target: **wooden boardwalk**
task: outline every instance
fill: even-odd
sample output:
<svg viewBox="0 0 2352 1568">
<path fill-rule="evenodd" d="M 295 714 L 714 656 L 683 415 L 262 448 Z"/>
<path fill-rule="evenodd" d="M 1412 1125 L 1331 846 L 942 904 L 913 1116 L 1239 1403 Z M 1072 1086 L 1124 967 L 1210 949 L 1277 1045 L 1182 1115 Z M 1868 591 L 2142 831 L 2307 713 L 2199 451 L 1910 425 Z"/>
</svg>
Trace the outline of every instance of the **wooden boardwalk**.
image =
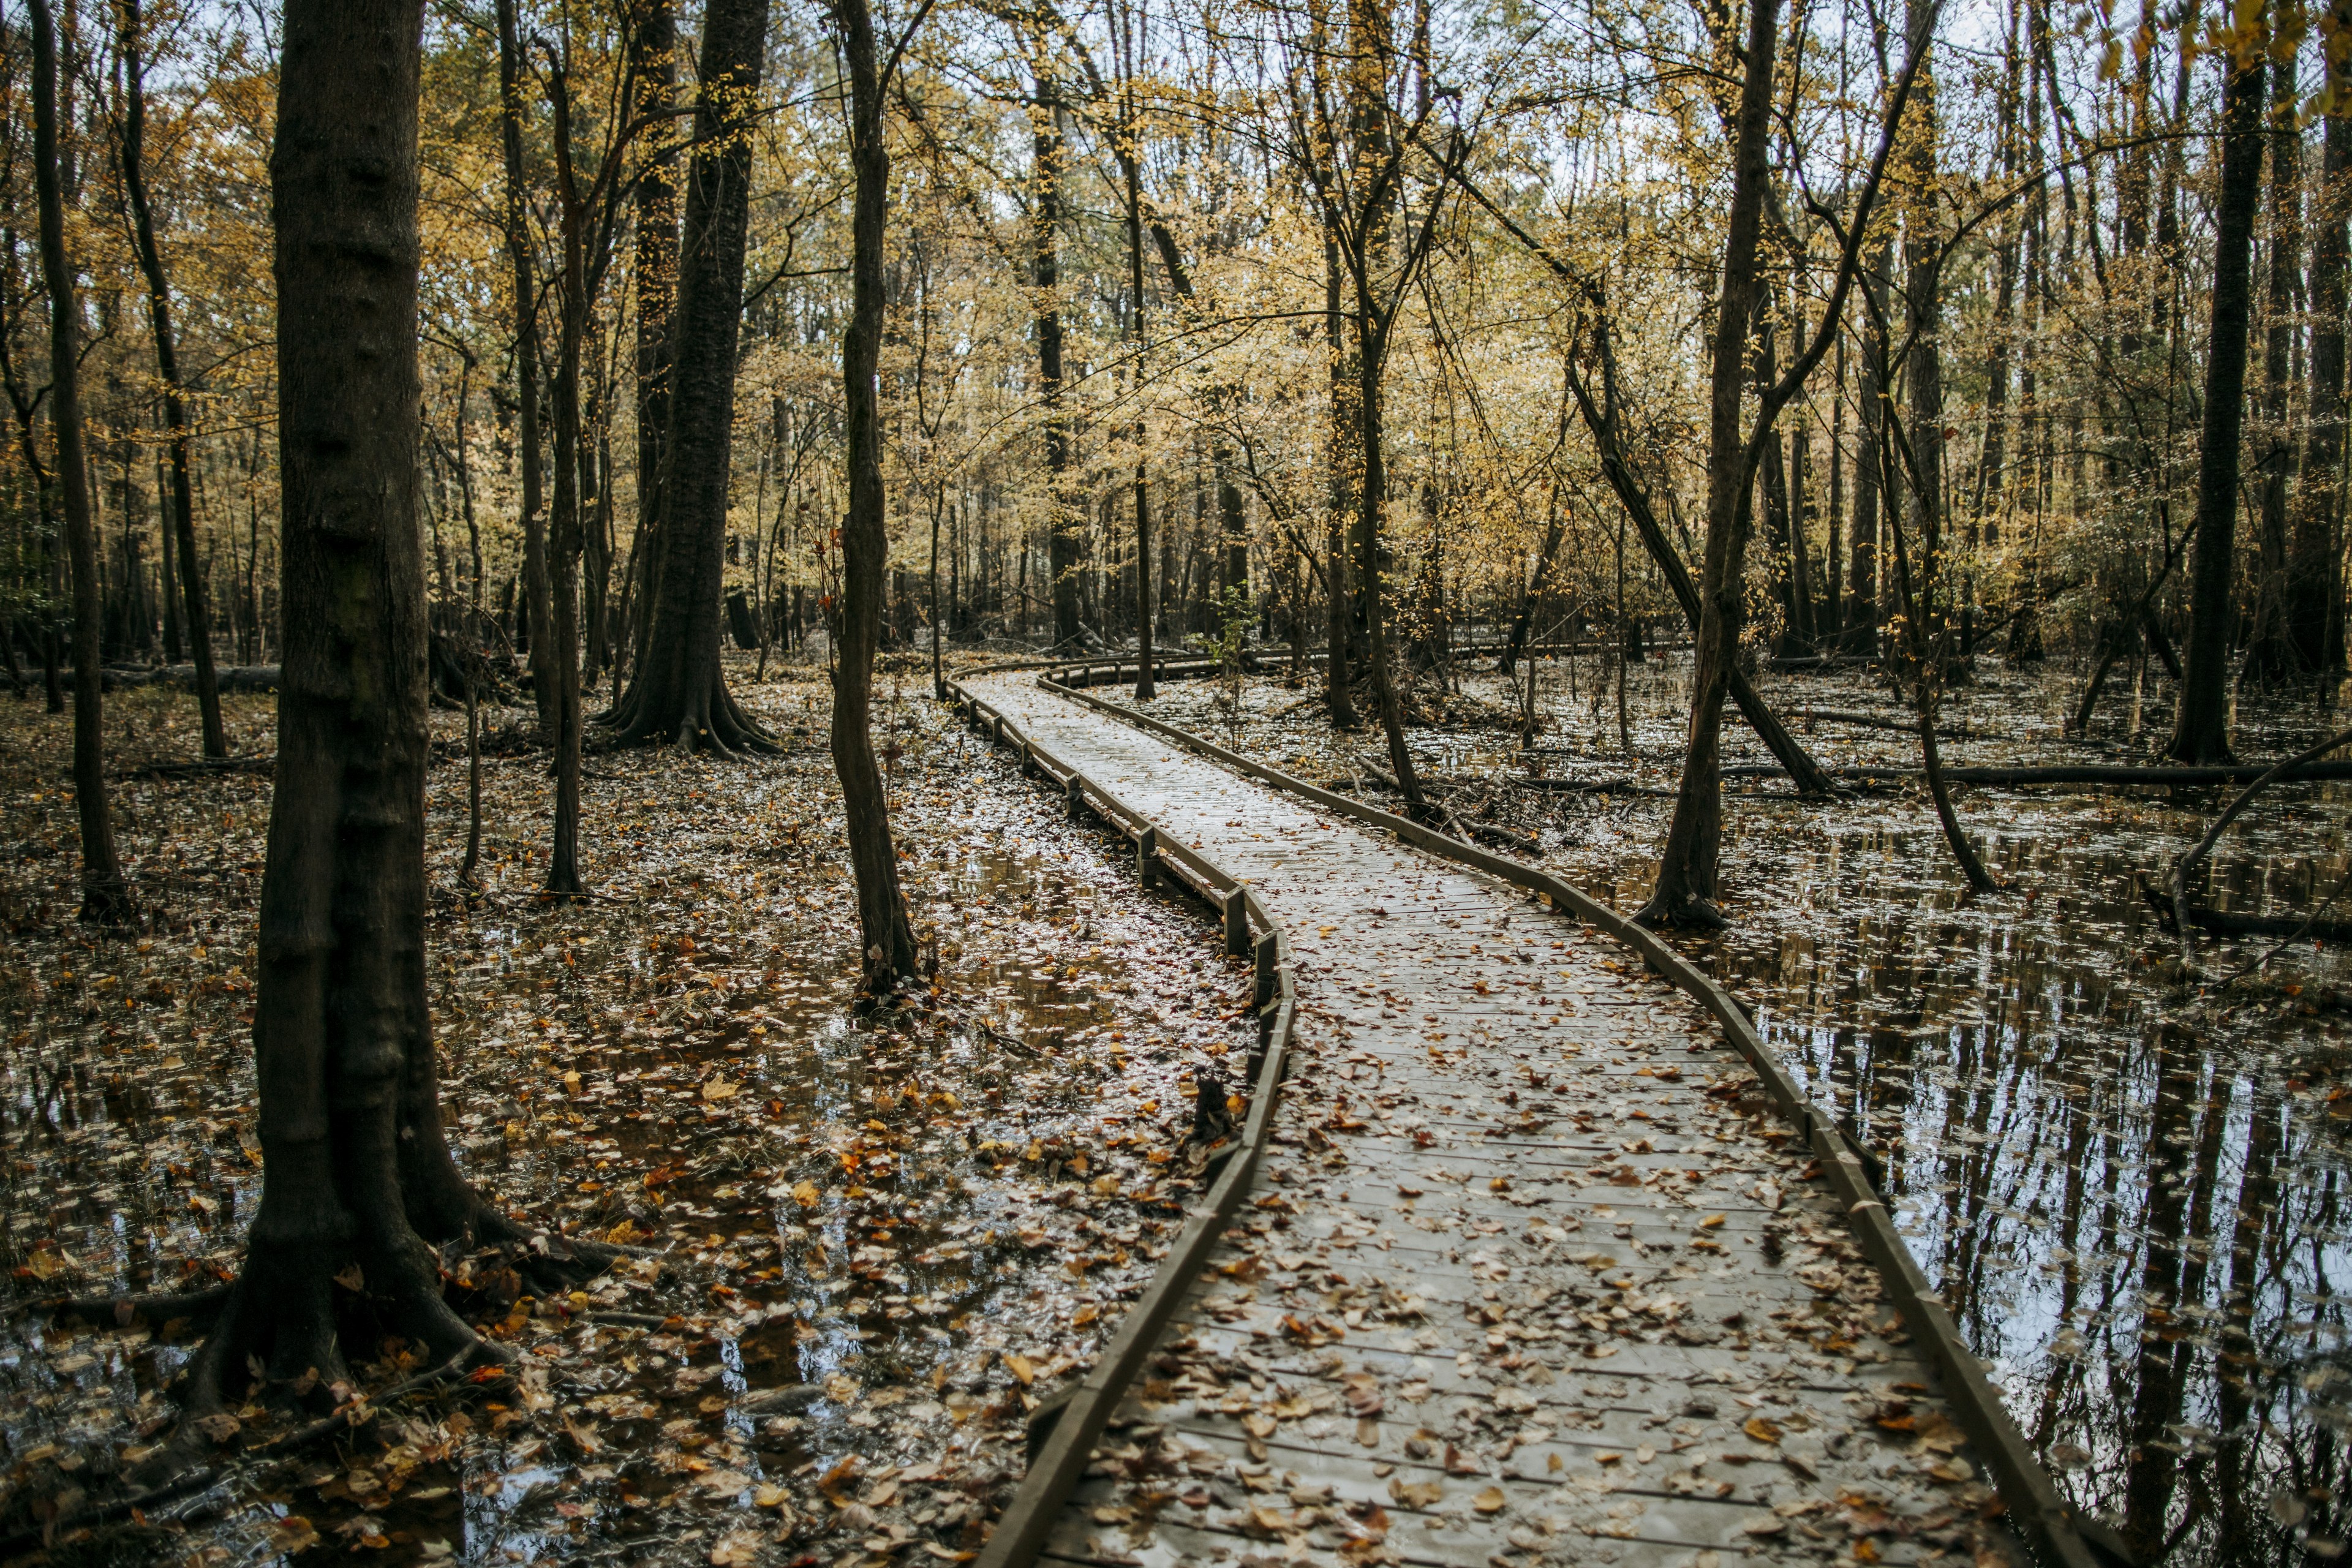
<svg viewBox="0 0 2352 1568">
<path fill-rule="evenodd" d="M 1050 750 L 1253 887 L 1290 935 L 1299 1013 L 1293 1068 L 1257 1187 L 1101 1445 L 1048 1544 L 1048 1560 L 1101 1564 L 1325 1563 L 1726 1565 L 1735 1562 L 1977 1562 L 1997 1500 L 1824 1186 L 1710 1017 L 1620 946 L 1498 883 L 1236 774 L 1008 673 L 968 683 Z"/>
</svg>

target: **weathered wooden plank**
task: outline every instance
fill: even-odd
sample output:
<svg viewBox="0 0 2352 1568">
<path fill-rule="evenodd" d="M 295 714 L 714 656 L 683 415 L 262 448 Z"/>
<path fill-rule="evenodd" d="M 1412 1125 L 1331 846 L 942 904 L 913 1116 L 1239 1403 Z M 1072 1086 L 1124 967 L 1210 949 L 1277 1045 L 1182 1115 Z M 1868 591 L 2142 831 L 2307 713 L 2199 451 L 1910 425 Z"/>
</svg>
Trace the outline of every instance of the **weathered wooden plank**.
<svg viewBox="0 0 2352 1568">
<path fill-rule="evenodd" d="M 1627 958 L 1624 947 L 1481 872 L 1449 865 L 1011 678 L 986 690 L 1045 752 L 1076 760 L 1163 837 L 1193 845 L 1247 886 L 1267 925 L 1283 932 L 1297 1009 L 1295 1060 L 1253 1198 L 1175 1310 L 1175 1326 L 1120 1417 L 1234 1468 L 1260 1463 L 1394 1519 L 1383 1543 L 1407 1563 L 1690 1560 L 1695 1551 L 1852 1556 L 1841 1497 L 1874 1497 L 1946 1526 L 1986 1500 L 1916 1348 L 1880 1331 L 1895 1324 L 1803 1128 L 1748 1114 L 1774 1101 L 1755 1064 L 1727 1049 L 1715 1015 Z M 1046 1553 L 1072 1562 L 1193 1562 L 1338 1550 L 1362 1521 L 1268 1527 L 1233 1500 L 1198 1514 L 1158 1496 L 1181 1485 L 1145 1466 L 1087 1482 L 1053 1529 Z M 1396 1500 L 1388 1488 L 1423 1476 L 1465 1498 L 1452 1520 Z M 1360 1426 L 1348 1404 L 1351 1377 L 1383 1401 Z M 1874 1541 L 1882 1562 L 1916 1557 L 1892 1535 Z M 1490 1515 L 1465 1500 L 1490 1484 L 1503 1494 Z M 1098 1463 L 1133 1441 L 1114 1430 L 1095 1452 Z M 1480 1475 L 1445 1476 L 1446 1447 Z M 1418 1310 L 1385 1320 L 1396 1296 L 1418 1298 Z M 1223 1363 L 1213 1388 L 1182 1369 Z"/>
</svg>

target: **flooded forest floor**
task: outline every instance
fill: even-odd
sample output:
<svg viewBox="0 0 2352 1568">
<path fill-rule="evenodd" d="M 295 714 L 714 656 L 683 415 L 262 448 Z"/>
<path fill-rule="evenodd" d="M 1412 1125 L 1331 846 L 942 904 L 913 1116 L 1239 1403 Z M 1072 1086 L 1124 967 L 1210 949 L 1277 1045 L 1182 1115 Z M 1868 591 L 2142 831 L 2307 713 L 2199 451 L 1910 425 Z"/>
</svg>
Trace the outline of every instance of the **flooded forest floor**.
<svg viewBox="0 0 2352 1568">
<path fill-rule="evenodd" d="M 885 682 L 883 743 L 916 925 L 940 954 L 936 995 L 877 1017 L 852 1010 L 854 918 L 816 671 L 735 684 L 787 752 L 749 763 L 680 760 L 665 749 L 589 757 L 583 848 L 595 902 L 553 907 L 537 900 L 552 794 L 520 709 L 498 713 L 485 771 L 484 896 L 457 894 L 467 816 L 461 717 L 436 713 L 444 758 L 429 776 L 432 996 L 452 1139 L 468 1175 L 535 1226 L 660 1250 L 557 1301 L 476 1280 L 483 1329 L 520 1352 L 518 1378 L 392 1402 L 374 1424 L 132 1521 L 86 1525 L 173 1418 L 168 1385 L 198 1339 L 185 1321 L 89 1321 L 48 1306 L 62 1296 L 166 1289 L 234 1269 L 260 1187 L 250 1048 L 254 926 L 270 791 L 266 771 L 184 776 L 196 747 L 193 700 L 150 687 L 109 700 L 116 822 L 145 925 L 120 939 L 79 926 L 68 720 L 0 705 L 0 1561 L 246 1563 L 321 1551 L 387 1563 L 908 1563 L 971 1554 L 1021 1471 L 1023 1421 L 1034 1401 L 1086 1366 L 1156 1263 L 1192 1190 L 1182 1144 L 1194 1072 L 1241 1048 L 1247 979 L 1195 907 L 1136 889 L 1129 853 L 949 721 L 912 667 Z M 2339 950 L 2302 942 L 2222 986 L 2276 944 L 2205 940 L 2195 987 L 2165 967 L 2174 944 L 2135 889 L 2202 832 L 2222 791 L 1961 790 L 1959 811 L 2006 890 L 1969 900 L 1916 784 L 1814 805 L 1757 775 L 1727 785 L 1727 932 L 1684 945 L 1757 1005 L 1767 1041 L 1880 1160 L 1896 1218 L 2063 1490 L 2122 1527 L 2149 1565 L 2335 1561 L 2352 1529 L 2352 1350 L 2344 1307 L 2351 977 Z M 1689 677 L 1684 655 L 1632 667 L 1622 690 L 1590 655 L 1535 664 L 1533 745 L 1521 733 L 1530 693 L 1478 660 L 1418 680 L 1410 744 L 1439 799 L 1622 910 L 1640 904 L 1672 800 Z M 2169 693 L 2119 680 L 2085 742 L 2061 734 L 2083 671 L 1983 661 L 1945 709 L 1952 763 L 2133 762 L 2161 744 Z M 1168 682 L 1151 711 L 1386 805 L 1377 732 L 1334 733 L 1317 693 L 1273 669 L 1238 683 Z M 2274 789 L 2222 841 L 2204 901 L 2239 910 L 2308 913 L 2352 881 L 2342 784 Z M 1905 708 L 1874 676 L 1765 675 L 1765 693 L 1824 763 L 1916 763 Z M 2306 689 L 2247 703 L 2237 728 L 2242 755 L 2282 756 L 2341 722 Z M 272 751 L 270 699 L 228 699 L 238 754 Z M 363 1374 L 379 1388 L 414 1369 L 413 1349 L 389 1341 Z M 278 1418 L 249 1407 L 242 1441 L 268 1439 Z M 1736 722 L 1729 760 L 1766 760 Z"/>
<path fill-rule="evenodd" d="M 234 1271 L 260 1189 L 251 1051 L 255 922 L 270 795 L 267 772 L 174 775 L 197 750 L 193 700 L 147 687 L 108 700 L 116 827 L 144 926 L 120 939 L 79 925 L 68 719 L 0 702 L 0 1560 L 87 1563 L 267 1563 L 314 1549 L 385 1563 L 873 1563 L 968 1558 L 1020 1473 L 1025 1413 L 1087 1364 L 1154 1268 L 1193 1187 L 1184 1149 L 1194 1070 L 1242 1047 L 1247 977 L 1196 908 L 1136 889 L 1131 863 L 928 700 L 928 672 L 884 677 L 883 745 L 915 924 L 940 961 L 934 995 L 867 1018 L 851 1008 L 856 932 L 818 670 L 754 683 L 738 669 L 736 691 L 784 741 L 783 757 L 728 763 L 646 749 L 588 757 L 583 852 L 594 902 L 550 906 L 537 898 L 552 799 L 544 754 L 512 742 L 530 715 L 505 710 L 485 770 L 484 895 L 458 896 L 467 805 L 461 716 L 436 712 L 444 757 L 428 776 L 431 987 L 446 1114 L 466 1173 L 535 1228 L 656 1249 L 560 1300 L 532 1300 L 510 1276 L 472 1281 L 481 1330 L 519 1352 L 517 1377 L 391 1403 L 373 1425 L 135 1521 L 85 1525 L 173 1418 L 168 1386 L 200 1336 L 187 1321 L 87 1321 L 49 1306 L 60 1296 L 168 1290 Z M 273 751 L 271 699 L 227 698 L 237 754 Z M 415 1367 L 415 1348 L 388 1340 L 362 1377 L 378 1389 Z M 265 1441 L 288 1422 L 248 1406 L 237 1443 Z"/>
<path fill-rule="evenodd" d="M 2004 891 L 1971 900 L 1916 782 L 1820 805 L 1794 800 L 1781 777 L 1727 779 L 1723 859 L 1727 931 L 1676 941 L 1758 1008 L 1759 1030 L 1793 1072 L 1879 1159 L 1898 1224 L 2064 1493 L 2120 1527 L 2145 1563 L 2228 1564 L 2337 1560 L 2352 1530 L 2352 1347 L 2338 1274 L 2352 1276 L 2346 1128 L 2352 1112 L 2351 977 L 2341 948 L 2201 939 L 2199 984 L 2179 984 L 2175 943 L 2136 889 L 2200 837 L 2229 790 L 1960 789 L 1958 813 Z M 1678 774 L 1691 679 L 1686 653 L 1630 666 L 1621 696 L 1612 662 L 1591 653 L 1534 664 L 1535 736 L 1527 744 L 1528 669 L 1507 679 L 1486 655 L 1415 681 L 1408 736 L 1418 771 L 1457 821 L 1631 913 L 1646 897 Z M 2068 666 L 2012 669 L 1981 658 L 1973 681 L 1949 693 L 1940 723 L 1948 765 L 2153 762 L 2170 727 L 2170 691 L 2120 671 L 2084 742 L 2063 734 L 2085 672 Z M 1149 710 L 1295 773 L 1393 808 L 1378 728 L 1337 734 L 1327 721 L 1319 670 L 1294 677 L 1272 663 L 1257 677 L 1164 684 Z M 2201 901 L 2227 910 L 2340 916 L 2352 861 L 2343 784 L 2273 788 L 2221 840 Z M 1822 763 L 1917 766 L 1908 704 L 1874 674 L 1763 675 L 1759 688 Z M 2315 742 L 2344 722 L 2310 688 L 2242 701 L 2235 734 L 2242 757 L 2270 760 Z M 1762 764 L 1769 756 L 1736 716 L 1726 722 L 1727 762 Z"/>
</svg>

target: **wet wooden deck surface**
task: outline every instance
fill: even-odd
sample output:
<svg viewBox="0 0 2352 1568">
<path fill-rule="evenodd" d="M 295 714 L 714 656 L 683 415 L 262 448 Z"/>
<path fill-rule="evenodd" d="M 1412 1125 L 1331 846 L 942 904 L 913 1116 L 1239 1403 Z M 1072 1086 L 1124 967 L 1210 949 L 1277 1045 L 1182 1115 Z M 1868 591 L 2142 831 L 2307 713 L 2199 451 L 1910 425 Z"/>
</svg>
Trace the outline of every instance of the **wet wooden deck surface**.
<svg viewBox="0 0 2352 1568">
<path fill-rule="evenodd" d="M 1257 1190 L 1104 1441 L 1047 1549 L 1051 1561 L 1153 1565 L 1202 1563 L 1727 1565 L 1736 1562 L 1975 1562 L 1990 1492 L 1827 1193 L 1710 1018 L 1623 949 L 1507 888 L 1270 789 L 1009 673 L 971 683 L 1045 745 L 1256 889 L 1291 938 L 1300 1012 L 1294 1067 Z"/>
</svg>

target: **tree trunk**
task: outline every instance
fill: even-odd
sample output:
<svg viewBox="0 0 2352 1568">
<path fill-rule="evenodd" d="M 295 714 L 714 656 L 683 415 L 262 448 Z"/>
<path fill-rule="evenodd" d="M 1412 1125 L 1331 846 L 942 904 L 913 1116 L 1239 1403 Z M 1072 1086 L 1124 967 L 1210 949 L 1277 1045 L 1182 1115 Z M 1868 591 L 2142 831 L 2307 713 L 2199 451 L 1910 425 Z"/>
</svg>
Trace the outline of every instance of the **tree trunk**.
<svg viewBox="0 0 2352 1568">
<path fill-rule="evenodd" d="M 2310 286 L 2312 322 L 2307 456 L 2297 494 L 2285 588 L 2285 619 L 2299 661 L 2306 670 L 2333 670 L 2342 662 L 2330 637 L 2338 521 L 2342 512 L 2346 411 L 2347 216 L 2352 198 L 2352 119 L 2334 113 L 2324 118 L 2321 182 L 2315 200 Z M 2337 8 L 2339 32 L 2352 27 L 2352 5 Z"/>
<path fill-rule="evenodd" d="M 2190 626 L 2174 733 L 2166 754 L 2184 763 L 2203 764 L 2229 760 L 2227 713 L 2230 645 L 2233 618 L 2233 545 L 2244 398 L 2251 275 L 2250 244 L 2260 198 L 2265 66 L 2264 45 L 2256 41 L 2236 56 L 2224 50 L 2223 121 L 2210 338 L 2206 369 L 2190 587 Z M 2268 20 L 2264 5 L 2254 17 L 2258 26 Z"/>
<path fill-rule="evenodd" d="M 2293 367 L 2298 356 L 2296 316 L 2302 282 L 2303 165 L 2295 58 L 2290 52 L 2273 63 L 2271 86 L 2268 269 L 2262 406 L 2263 427 L 2256 439 L 2261 479 L 2258 506 L 2260 564 L 2253 626 L 2243 670 L 2247 678 L 2261 681 L 2292 678 L 2315 667 L 2296 643 L 2289 616 L 2289 491 L 2296 468 L 2296 441 L 2290 421 Z"/>
<path fill-rule="evenodd" d="M 641 660 L 650 628 L 663 544 L 660 482 L 668 416 L 673 353 L 673 322 L 679 255 L 675 142 L 669 120 L 655 117 L 642 134 L 647 153 L 634 194 L 634 285 L 636 298 L 635 358 L 638 509 L 623 599 L 621 652 L 634 661 Z M 665 116 L 673 105 L 677 79 L 675 16 L 672 0 L 630 0 L 628 47 L 630 68 L 638 82 L 637 110 L 646 117 Z M 616 665 L 615 696 L 622 691 L 623 677 Z"/>
<path fill-rule="evenodd" d="M 1124 177 L 1132 303 L 1132 339 L 1138 354 L 1137 375 L 1139 380 L 1145 370 L 1142 358 L 1149 349 L 1146 316 L 1144 244 L 1140 197 L 1139 129 L 1131 87 L 1131 43 L 1123 35 L 1120 65 L 1126 112 L 1121 132 L 1126 143 L 1120 159 Z M 1136 542 L 1135 579 L 1138 670 L 1135 696 L 1138 700 L 1152 700 L 1156 696 L 1153 665 L 1154 613 L 1151 564 L 1151 524 L 1148 473 L 1144 455 L 1149 432 L 1139 413 L 1134 427 L 1137 455 L 1133 481 L 1134 526 Z"/>
<path fill-rule="evenodd" d="M 1359 726 L 1349 676 L 1349 637 L 1353 599 L 1349 570 L 1348 520 L 1353 510 L 1357 462 L 1354 448 L 1354 377 L 1348 358 L 1340 299 L 1337 237 L 1326 233 L 1326 347 L 1329 361 L 1329 417 L 1326 458 L 1328 494 L 1326 510 L 1327 705 L 1335 730 L 1352 731 Z"/>
<path fill-rule="evenodd" d="M 1887 345 L 1879 325 L 1884 313 L 1872 310 L 1869 322 L 1862 329 L 1857 404 L 1859 415 L 1851 515 L 1849 598 L 1844 616 L 1846 650 L 1853 654 L 1867 655 L 1876 652 L 1879 609 L 1877 537 L 1880 530 L 1882 481 L 1880 453 Z M 1885 268 L 1884 259 L 1865 269 L 1856 287 L 1877 293 Z"/>
<path fill-rule="evenodd" d="M 1390 655 L 1382 596 L 1381 527 L 1386 501 L 1383 388 L 1386 353 L 1393 313 L 1384 312 L 1375 290 L 1388 270 L 1389 228 L 1401 182 L 1374 174 L 1383 162 L 1392 132 L 1388 97 L 1388 66 L 1393 50 L 1389 14 L 1380 0 L 1349 0 L 1347 95 L 1357 199 L 1351 229 L 1345 237 L 1356 309 L 1355 370 L 1356 505 L 1353 514 L 1358 574 L 1357 609 L 1362 616 L 1375 700 L 1395 776 L 1408 811 L 1417 818 L 1426 814 L 1426 805 L 1402 731 L 1402 705 Z M 1410 279 L 1398 279 L 1394 287 L 1402 291 Z"/>
<path fill-rule="evenodd" d="M 537 324 L 538 290 L 529 227 L 522 136 L 522 67 L 514 0 L 496 0 L 502 102 L 501 127 L 505 180 L 505 236 L 514 288 L 514 360 L 518 398 L 517 449 L 520 468 L 520 523 L 524 544 L 521 580 L 534 700 L 541 729 L 552 739 L 560 731 L 560 678 L 555 665 L 542 492 L 539 404 L 541 369 Z"/>
<path fill-rule="evenodd" d="M 851 154 L 856 184 L 852 238 L 852 312 L 842 340 L 848 503 L 841 531 L 841 605 L 837 616 L 830 744 L 844 795 L 845 825 L 857 891 L 865 989 L 877 997 L 917 975 L 917 952 L 897 867 L 883 779 L 875 756 L 870 731 L 872 669 L 883 616 L 887 563 L 887 499 L 883 482 L 877 382 L 885 307 L 884 246 L 889 166 L 874 29 L 867 0 L 832 0 L 851 88 Z"/>
<path fill-rule="evenodd" d="M 170 516 L 166 542 L 176 542 L 178 574 L 195 677 L 205 757 L 224 760 L 228 754 L 210 637 L 210 622 L 194 529 L 188 422 L 167 279 L 155 235 L 144 172 L 143 27 L 139 0 L 122 0 L 120 15 L 126 104 L 121 154 L 126 194 L 131 212 L 136 255 L 148 289 L 152 326 L 170 448 Z"/>
<path fill-rule="evenodd" d="M 292 0 L 286 7 L 273 163 L 284 616 L 277 772 L 261 904 L 255 1034 L 264 1183 L 243 1272 L 189 1373 L 179 1450 L 196 1446 L 190 1424 L 236 1401 L 257 1374 L 271 1399 L 323 1402 L 349 1373 L 339 1326 L 369 1358 L 388 1332 L 418 1346 L 427 1364 L 489 1353 L 445 1299 L 436 1244 L 516 1235 L 510 1224 L 478 1200 L 453 1163 L 441 1124 L 425 981 L 425 773 L 428 760 L 426 616 L 416 511 L 417 112 L 423 0 Z M 553 1269 L 525 1254 L 527 1272 Z"/>
<path fill-rule="evenodd" d="M 1769 172 L 1767 151 L 1779 0 L 1753 0 L 1746 66 L 1736 126 L 1734 177 L 1713 343 L 1707 482 L 1707 524 L 1696 644 L 1693 704 L 1685 764 L 1653 894 L 1635 918 L 1648 924 L 1721 925 L 1716 874 L 1720 832 L 1720 729 L 1729 668 L 1737 652 L 1748 512 L 1741 396 L 1750 320 L 1758 287 L 1757 246 Z"/>
<path fill-rule="evenodd" d="M 584 227 L 589 216 L 576 184 L 569 76 L 560 58 L 546 70 L 551 103 L 560 220 L 559 337 L 554 387 L 554 489 L 551 537 L 551 663 L 556 684 L 554 734 L 556 801 L 545 893 L 573 898 L 585 891 L 578 864 L 582 753 L 582 675 L 580 662 L 580 567 L 583 543 L 580 472 L 582 441 L 580 369 L 588 308 Z"/>
<path fill-rule="evenodd" d="M 687 751 L 701 743 L 719 752 L 772 749 L 772 742 L 728 693 L 719 658 L 735 380 L 752 151 L 749 130 L 763 64 L 768 6 L 760 0 L 714 0 L 706 11 L 677 291 L 670 333 L 669 418 L 662 453 L 656 582 L 646 644 L 631 690 L 614 718 L 623 742 L 667 739 Z"/>
<path fill-rule="evenodd" d="M 75 678 L 73 767 L 81 848 L 82 919 L 110 924 L 128 923 L 137 913 L 117 854 L 106 790 L 101 726 L 101 624 L 103 612 L 80 401 L 79 310 L 65 245 L 63 197 L 59 169 L 56 32 L 48 0 L 30 0 L 34 49 L 35 159 L 42 264 L 51 308 L 51 414 L 72 584 Z"/>
<path fill-rule="evenodd" d="M 1079 642 L 1079 566 L 1084 521 L 1066 489 L 1071 457 L 1071 435 L 1063 412 L 1064 333 L 1058 294 L 1064 139 L 1057 87 L 1045 73 L 1042 43 L 1033 105 L 1034 190 L 1031 223 L 1033 280 L 1038 301 L 1035 323 L 1048 510 L 1048 588 L 1053 612 L 1053 647 L 1059 651 L 1076 647 Z"/>
</svg>

